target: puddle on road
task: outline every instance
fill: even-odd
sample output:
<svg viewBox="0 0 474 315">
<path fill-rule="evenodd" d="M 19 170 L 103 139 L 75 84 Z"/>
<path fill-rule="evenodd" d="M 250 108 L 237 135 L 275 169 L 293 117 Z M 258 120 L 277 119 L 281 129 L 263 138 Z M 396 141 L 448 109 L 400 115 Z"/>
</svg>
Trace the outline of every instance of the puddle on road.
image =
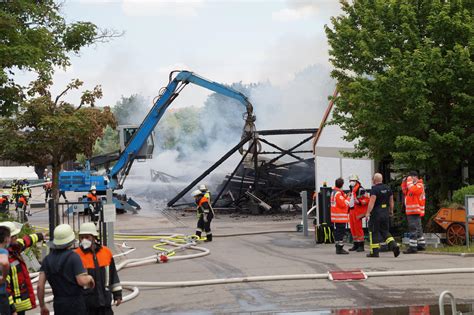
<svg viewBox="0 0 474 315">
<path fill-rule="evenodd" d="M 298 312 L 275 312 L 269 314 L 286 315 L 436 315 L 441 313 L 438 305 L 424 305 L 422 306 L 410 306 L 396 307 L 374 308 L 361 308 L 329 310 L 321 310 Z M 474 315 L 474 304 L 461 304 L 457 306 L 457 314 L 470 315 Z M 445 314 L 452 314 L 451 305 L 445 305 Z"/>
</svg>

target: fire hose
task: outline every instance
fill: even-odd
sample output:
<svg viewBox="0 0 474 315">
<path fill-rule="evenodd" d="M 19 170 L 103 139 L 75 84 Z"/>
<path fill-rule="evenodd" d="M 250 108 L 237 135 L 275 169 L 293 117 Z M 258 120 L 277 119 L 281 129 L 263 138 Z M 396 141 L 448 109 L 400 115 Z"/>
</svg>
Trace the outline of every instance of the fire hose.
<svg viewBox="0 0 474 315">
<path fill-rule="evenodd" d="M 117 265 L 117 271 L 127 268 L 159 263 L 202 257 L 211 254 L 209 249 L 197 246 L 197 243 L 203 240 L 195 235 L 187 236 L 179 234 L 161 234 L 148 233 L 137 235 L 125 233 L 116 234 L 116 240 L 140 240 L 145 241 L 156 240 L 161 241 L 152 247 L 157 250 L 157 254 L 140 258 L 134 258 L 125 260 Z M 305 274 L 281 275 L 256 276 L 233 278 L 212 279 L 188 281 L 157 282 L 151 281 L 121 281 L 122 288 L 132 292 L 122 298 L 122 303 L 134 299 L 139 295 L 139 291 L 138 287 L 161 288 L 186 287 L 196 286 L 241 283 L 274 281 L 297 280 L 324 279 L 330 279 L 330 274 L 329 273 Z M 382 271 L 364 272 L 367 277 L 413 276 L 422 275 L 474 273 L 474 268 L 448 268 L 444 269 L 403 270 L 391 271 Z M 187 250 L 187 249 L 200 251 L 198 253 L 175 256 L 177 252 Z M 240 236 L 245 234 L 252 235 L 257 234 L 254 232 L 246 233 L 220 235 L 220 237 Z M 31 273 L 32 283 L 37 282 L 39 273 Z M 124 256 L 134 251 L 131 247 L 128 251 L 115 255 L 114 257 Z M 288 231 L 264 231 L 259 234 L 286 232 Z M 45 298 L 45 302 L 50 302 L 54 299 L 51 295 Z M 165 245 L 172 246 L 174 249 L 167 249 L 163 247 Z M 46 292 L 51 293 L 51 288 L 47 285 Z"/>
</svg>

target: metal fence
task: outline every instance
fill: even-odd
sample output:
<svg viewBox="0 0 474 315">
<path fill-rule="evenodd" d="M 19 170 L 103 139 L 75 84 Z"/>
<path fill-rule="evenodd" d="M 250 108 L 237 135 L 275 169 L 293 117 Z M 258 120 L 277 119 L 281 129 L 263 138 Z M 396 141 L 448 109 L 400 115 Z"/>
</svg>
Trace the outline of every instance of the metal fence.
<svg viewBox="0 0 474 315">
<path fill-rule="evenodd" d="M 103 205 L 101 201 L 91 202 L 71 202 L 55 203 L 54 200 L 49 200 L 49 227 L 51 240 L 54 236 L 53 230 L 58 224 L 69 224 L 77 235 L 79 233 L 81 224 L 89 222 L 94 222 L 98 227 L 100 237 L 99 238 L 100 243 L 106 245 L 106 229 L 105 224 L 103 224 Z"/>
</svg>

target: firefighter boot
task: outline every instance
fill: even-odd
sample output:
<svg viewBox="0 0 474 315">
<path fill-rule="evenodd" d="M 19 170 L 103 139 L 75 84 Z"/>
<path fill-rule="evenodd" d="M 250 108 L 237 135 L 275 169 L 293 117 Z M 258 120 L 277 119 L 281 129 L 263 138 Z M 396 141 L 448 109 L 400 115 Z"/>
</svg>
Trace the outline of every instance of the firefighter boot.
<svg viewBox="0 0 474 315">
<path fill-rule="evenodd" d="M 372 257 L 370 258 L 375 257 L 375 258 L 379 257 L 379 253 L 380 249 L 378 248 L 374 248 L 371 250 L 372 251 L 365 256 L 370 257 Z"/>
<path fill-rule="evenodd" d="M 398 257 L 400 254 L 400 245 L 399 247 L 396 241 L 395 243 L 395 239 L 393 237 L 389 237 L 387 242 L 388 246 L 388 249 L 392 251 L 394 257 Z"/>
<path fill-rule="evenodd" d="M 356 252 L 363 252 L 365 251 L 364 246 L 364 242 L 362 241 L 360 242 L 358 242 L 358 249 L 357 247 Z"/>
<path fill-rule="evenodd" d="M 197 235 L 200 240 L 202 233 L 202 232 L 197 230 L 195 233 L 196 237 Z"/>
<path fill-rule="evenodd" d="M 353 246 L 348 250 L 350 251 L 354 251 L 358 249 L 359 247 L 359 242 L 354 241 L 353 244 Z"/>
<path fill-rule="evenodd" d="M 205 242 L 212 242 L 212 234 L 208 234 L 207 233 Z"/>
<path fill-rule="evenodd" d="M 336 254 L 349 254 L 349 252 L 343 249 L 343 246 L 345 245 L 336 245 Z"/>
</svg>

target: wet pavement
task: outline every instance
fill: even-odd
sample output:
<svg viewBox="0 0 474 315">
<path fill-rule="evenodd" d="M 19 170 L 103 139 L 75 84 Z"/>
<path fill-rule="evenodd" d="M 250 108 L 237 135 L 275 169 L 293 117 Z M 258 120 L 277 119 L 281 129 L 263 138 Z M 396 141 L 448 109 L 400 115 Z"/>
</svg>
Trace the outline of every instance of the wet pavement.
<svg viewBox="0 0 474 315">
<path fill-rule="evenodd" d="M 260 282 L 177 288 L 141 288 L 138 297 L 113 309 L 116 314 L 344 314 L 438 314 L 437 304 L 440 293 L 446 290 L 452 291 L 459 304 L 467 307 L 463 312 L 471 311 L 474 300 L 474 274 L 455 274 L 369 278 L 365 281 L 349 282 L 332 282 L 328 280 L 307 280 Z M 215 241 L 201 245 L 211 250 L 211 254 L 205 257 L 125 269 L 120 272 L 121 281 L 180 281 L 252 276 L 324 273 L 330 270 L 361 269 L 365 271 L 386 271 L 474 267 L 474 257 L 442 256 L 420 254 L 412 255 L 402 255 L 395 259 L 391 253 L 383 253 L 379 259 L 367 259 L 364 253 L 352 253 L 348 255 L 334 255 L 334 245 L 316 245 L 312 235 L 305 237 L 300 233 L 292 232 L 300 221 L 297 217 L 283 216 L 251 217 L 219 214 L 212 224 Z M 194 234 L 196 219 L 193 213 L 170 212 L 166 213 L 157 210 L 152 200 L 141 200 L 145 210 L 136 215 L 126 214 L 117 216 L 116 231 L 138 233 L 173 233 Z M 117 263 L 124 259 L 146 257 L 156 252 L 152 247 L 157 241 L 126 241 L 138 249 L 126 257 L 117 258 Z M 47 226 L 47 211 L 33 208 L 33 216 L 29 218 L 34 225 Z M 280 233 L 239 236 L 240 232 L 285 231 Z M 416 308 L 405 305 L 429 307 L 429 313 L 417 312 Z M 124 251 L 117 246 L 116 252 Z"/>
</svg>

